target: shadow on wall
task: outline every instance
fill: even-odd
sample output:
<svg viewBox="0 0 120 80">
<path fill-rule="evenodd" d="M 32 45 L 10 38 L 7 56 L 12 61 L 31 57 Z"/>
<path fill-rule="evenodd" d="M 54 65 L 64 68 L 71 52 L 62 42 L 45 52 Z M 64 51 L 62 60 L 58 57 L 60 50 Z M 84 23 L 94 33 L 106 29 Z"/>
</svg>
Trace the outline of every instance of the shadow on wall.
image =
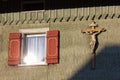
<svg viewBox="0 0 120 80">
<path fill-rule="evenodd" d="M 97 56 L 96 54 L 96 69 L 94 70 L 91 69 L 91 61 L 87 64 L 80 70 L 79 70 L 68 79 L 69 80 L 120 80 L 120 45 L 112 45 L 114 46 L 107 45 L 109 46 L 105 46 L 100 52 L 99 51 Z"/>
</svg>

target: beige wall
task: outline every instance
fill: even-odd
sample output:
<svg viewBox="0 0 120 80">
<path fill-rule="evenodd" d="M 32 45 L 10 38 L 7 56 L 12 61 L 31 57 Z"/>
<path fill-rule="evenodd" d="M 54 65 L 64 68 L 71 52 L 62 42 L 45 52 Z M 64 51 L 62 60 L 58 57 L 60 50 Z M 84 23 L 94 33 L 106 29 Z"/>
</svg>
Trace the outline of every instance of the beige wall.
<svg viewBox="0 0 120 80">
<path fill-rule="evenodd" d="M 96 57 L 96 70 L 91 70 L 90 58 L 91 58 L 90 50 L 89 45 L 89 36 L 82 34 L 80 30 L 88 26 L 88 23 L 89 25 L 91 21 L 90 20 L 86 21 L 64 22 L 46 23 L 36 24 L 28 24 L 8 25 L 0 25 L 0 80 L 119 80 L 120 78 L 119 76 L 120 72 L 120 37 L 119 39 L 120 33 L 119 34 L 120 26 L 120 19 L 104 19 L 102 20 L 94 20 L 98 23 L 99 27 L 103 27 L 103 28 L 107 29 L 107 31 L 102 33 L 99 35 L 98 36 L 99 45 L 96 51 L 97 52 Z M 25 66 L 27 67 L 9 66 L 7 65 L 8 49 L 8 36 L 10 32 L 17 32 L 20 30 L 18 29 L 33 28 L 42 28 L 44 27 L 49 27 L 51 31 L 52 30 L 56 29 L 60 31 L 60 37 L 59 58 L 60 56 L 59 62 L 60 60 L 59 64 L 50 65 L 44 66 Z"/>
<path fill-rule="evenodd" d="M 120 72 L 120 37 L 119 39 L 120 33 L 119 34 L 120 26 L 120 11 L 119 13 L 120 6 L 101 6 L 99 7 L 88 7 L 84 8 L 66 9 L 51 10 L 43 11 L 36 11 L 24 12 L 10 13 L 0 14 L 0 80 L 119 80 L 120 78 L 119 76 Z M 59 55 L 60 59 L 59 60 L 59 64 L 50 65 L 44 66 L 26 66 L 28 67 L 9 66 L 7 65 L 8 55 L 8 36 L 10 32 L 18 32 L 20 28 L 21 29 L 36 28 L 42 28 L 45 27 L 43 28 L 49 27 L 50 31 L 56 29 L 60 31 L 60 38 Z M 81 33 L 80 30 L 86 27 L 90 24 L 92 19 L 93 19 L 98 23 L 99 27 L 102 27 L 108 30 L 98 35 L 98 40 L 99 44 L 97 49 L 96 52 L 96 70 L 91 70 L 91 63 L 90 61 L 91 57 L 89 44 L 90 38 L 89 36 Z"/>
</svg>

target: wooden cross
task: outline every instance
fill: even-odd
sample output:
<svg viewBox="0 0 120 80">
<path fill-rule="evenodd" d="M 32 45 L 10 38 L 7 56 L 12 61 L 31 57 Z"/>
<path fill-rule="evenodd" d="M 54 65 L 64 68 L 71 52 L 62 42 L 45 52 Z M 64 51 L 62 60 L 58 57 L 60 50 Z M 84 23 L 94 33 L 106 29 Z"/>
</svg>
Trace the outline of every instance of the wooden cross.
<svg viewBox="0 0 120 80">
<path fill-rule="evenodd" d="M 95 21 L 91 21 L 93 22 L 89 25 L 89 27 L 80 31 L 83 33 L 85 33 L 91 36 L 90 45 L 92 56 L 92 69 L 95 69 L 95 52 L 96 42 L 96 38 L 97 36 L 96 35 L 100 34 L 102 32 L 107 31 L 103 28 L 98 28 L 98 26 Z"/>
</svg>

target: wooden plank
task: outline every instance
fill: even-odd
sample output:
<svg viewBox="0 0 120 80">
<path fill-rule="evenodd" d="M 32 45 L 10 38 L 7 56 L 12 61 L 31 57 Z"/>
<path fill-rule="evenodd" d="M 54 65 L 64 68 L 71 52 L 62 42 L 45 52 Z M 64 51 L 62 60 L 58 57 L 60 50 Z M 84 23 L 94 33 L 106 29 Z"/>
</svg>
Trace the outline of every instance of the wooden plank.
<svg viewBox="0 0 120 80">
<path fill-rule="evenodd" d="M 63 20 L 64 14 L 63 9 L 58 9 L 57 12 L 57 20 L 55 20 L 61 22 Z"/>
<path fill-rule="evenodd" d="M 71 10 L 69 9 L 64 9 L 64 20 L 62 21 L 69 21 L 71 14 Z"/>
<path fill-rule="evenodd" d="M 55 22 L 55 21 L 57 18 L 57 14 L 56 10 L 50 10 L 51 22 Z"/>
<path fill-rule="evenodd" d="M 37 13 L 38 17 L 38 22 L 41 22 L 39 23 L 44 22 L 44 11 L 38 11 L 38 15 Z"/>
<path fill-rule="evenodd" d="M 20 13 L 18 11 L 17 13 L 13 13 L 13 16 L 14 20 L 12 24 L 17 24 L 20 20 Z"/>
<path fill-rule="evenodd" d="M 83 10 L 84 12 L 84 16 L 83 20 L 88 20 L 89 18 L 89 16 L 90 12 L 89 7 L 85 7 Z"/>
<path fill-rule="evenodd" d="M 37 15 L 37 11 L 34 11 L 30 12 L 30 14 L 31 22 L 29 23 L 35 23 L 36 19 L 37 21 L 38 16 Z"/>
<path fill-rule="evenodd" d="M 78 9 L 77 8 L 73 8 L 69 10 L 71 10 L 71 14 L 70 17 L 71 15 L 70 21 L 75 21 L 78 15 Z"/>
<path fill-rule="evenodd" d="M 2 19 L 1 17 L 1 22 L 4 26 L 6 24 L 8 19 L 7 20 L 8 16 L 7 18 L 8 14 L 7 13 L 5 14 L 1 14 Z"/>
<path fill-rule="evenodd" d="M 27 15 L 27 12 L 20 12 L 20 23 L 23 24 L 26 20 L 27 16 L 26 18 Z"/>
<path fill-rule="evenodd" d="M 95 7 L 95 19 L 100 19 L 102 16 L 101 17 L 102 13 L 102 9 L 100 5 L 99 7 Z"/>
<path fill-rule="evenodd" d="M 115 6 L 115 16 L 116 18 L 120 18 L 120 6 Z"/>
<path fill-rule="evenodd" d="M 114 18 L 115 14 L 115 6 L 110 6 L 108 7 L 109 11 L 108 9 L 109 13 L 108 17 L 109 19 Z"/>
<path fill-rule="evenodd" d="M 46 10 L 44 13 L 44 18 L 45 22 L 49 22 L 50 20 L 50 10 Z"/>
<path fill-rule="evenodd" d="M 84 16 L 84 12 L 83 9 L 85 8 L 78 8 L 78 19 L 81 20 L 82 20 Z"/>
<path fill-rule="evenodd" d="M 89 16 L 90 14 L 89 18 L 90 20 L 94 20 L 96 12 L 96 8 L 94 7 L 90 7 L 90 12 Z"/>
<path fill-rule="evenodd" d="M 13 13 L 8 13 L 7 19 L 7 23 L 5 24 L 11 24 L 14 20 L 14 18 Z"/>
<path fill-rule="evenodd" d="M 103 6 L 101 7 L 102 9 L 102 17 L 100 18 L 105 19 L 107 19 L 108 15 L 109 11 L 108 13 L 109 9 L 108 6 Z"/>
</svg>

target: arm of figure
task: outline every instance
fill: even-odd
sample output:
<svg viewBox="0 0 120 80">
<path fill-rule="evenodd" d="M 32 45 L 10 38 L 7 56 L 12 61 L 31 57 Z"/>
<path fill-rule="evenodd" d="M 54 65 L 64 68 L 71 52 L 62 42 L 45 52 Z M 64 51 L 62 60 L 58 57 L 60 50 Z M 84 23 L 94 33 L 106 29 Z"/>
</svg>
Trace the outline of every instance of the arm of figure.
<svg viewBox="0 0 120 80">
<path fill-rule="evenodd" d="M 98 33 L 106 31 L 104 28 L 97 28 L 96 27 L 95 32 L 100 32 Z"/>
<path fill-rule="evenodd" d="M 82 33 L 90 34 L 91 30 L 92 29 L 88 29 L 84 30 L 81 30 Z"/>
</svg>

